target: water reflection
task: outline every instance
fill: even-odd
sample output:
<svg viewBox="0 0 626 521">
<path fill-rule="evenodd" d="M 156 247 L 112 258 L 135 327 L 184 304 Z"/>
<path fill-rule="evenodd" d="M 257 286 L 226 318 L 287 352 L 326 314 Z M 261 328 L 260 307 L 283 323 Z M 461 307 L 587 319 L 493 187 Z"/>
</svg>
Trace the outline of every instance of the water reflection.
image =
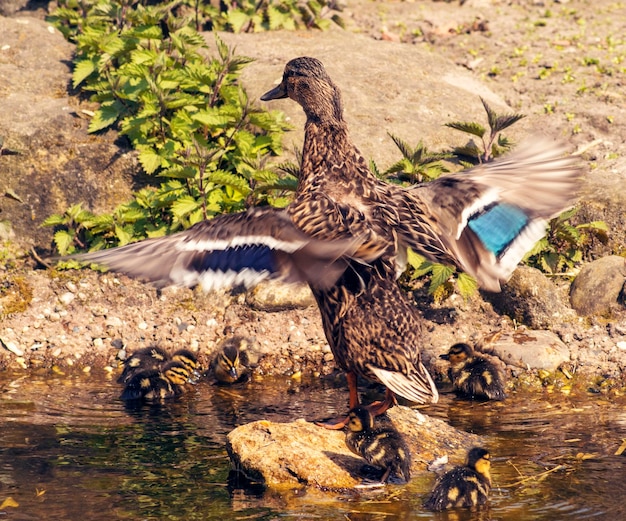
<svg viewBox="0 0 626 521">
<path fill-rule="evenodd" d="M 469 520 L 506 519 L 549 520 L 626 518 L 622 502 L 626 457 L 612 455 L 626 437 L 625 402 L 613 403 L 596 396 L 512 396 L 503 403 L 466 403 L 445 394 L 441 403 L 426 410 L 458 428 L 486 436 L 493 458 L 494 489 L 489 509 L 479 512 L 428 513 L 420 509 L 435 476 L 417 477 L 407 486 L 390 486 L 383 490 L 331 496 L 316 490 L 275 492 L 245 481 L 231 470 L 224 444 L 226 434 L 236 426 L 254 420 L 291 421 L 298 418 L 317 419 L 341 413 L 345 408 L 346 394 L 344 386 L 317 381 L 269 380 L 233 387 L 219 387 L 201 381 L 180 400 L 162 405 L 128 407 L 118 399 L 120 387 L 105 376 L 19 375 L 1 373 L 0 392 L 0 502 L 11 496 L 20 506 L 6 508 L 0 516 L 15 520 L 36 520 L 194 519 L 312 519 L 366 521 L 383 520 Z"/>
</svg>

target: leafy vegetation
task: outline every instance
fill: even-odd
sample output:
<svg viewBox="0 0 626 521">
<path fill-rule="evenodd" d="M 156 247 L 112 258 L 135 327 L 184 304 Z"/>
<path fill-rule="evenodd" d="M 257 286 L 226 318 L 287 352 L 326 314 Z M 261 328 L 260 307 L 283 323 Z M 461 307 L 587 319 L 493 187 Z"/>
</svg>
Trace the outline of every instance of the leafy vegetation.
<svg viewBox="0 0 626 521">
<path fill-rule="evenodd" d="M 344 23 L 339 13 L 340 9 L 336 0 L 310 0 L 306 1 L 290 0 L 248 0 L 211 2 L 200 0 L 172 0 L 158 3 L 155 9 L 171 19 L 176 19 L 197 31 L 206 30 L 213 30 L 235 32 L 257 32 L 282 29 L 292 30 L 309 28 L 326 29 L 333 23 L 343 27 Z M 144 0 L 59 0 L 57 9 L 51 15 L 50 19 L 68 39 L 72 40 L 89 29 L 112 23 L 117 29 L 121 29 L 129 23 L 133 23 L 135 15 L 145 10 L 154 10 L 155 6 L 147 5 L 157 3 Z"/>
<path fill-rule="evenodd" d="M 498 115 L 481 96 L 481 100 L 487 114 L 489 129 L 489 134 L 485 127 L 479 123 L 475 122 L 454 122 L 446 123 L 446 126 L 480 138 L 482 146 L 478 146 L 472 139 L 466 146 L 458 147 L 453 150 L 454 155 L 461 159 L 465 158 L 469 158 L 471 162 L 461 161 L 465 166 L 471 166 L 477 163 L 487 162 L 492 159 L 500 156 L 511 147 L 511 143 L 506 137 L 502 136 L 501 132 L 526 116 L 519 114 L 512 114 Z"/>
<path fill-rule="evenodd" d="M 596 221 L 574 225 L 570 222 L 577 212 L 577 208 L 571 208 L 550 221 L 546 236 L 536 243 L 533 249 L 526 255 L 524 260 L 527 265 L 537 268 L 545 273 L 553 275 L 569 272 L 584 260 L 584 253 L 593 235 L 599 236 L 602 240 L 606 239 L 607 225 L 604 221 Z"/>
<path fill-rule="evenodd" d="M 441 161 L 455 157 L 464 167 L 471 167 L 475 164 L 489 161 L 501 155 L 511 147 L 511 143 L 501 132 L 524 117 L 520 114 L 511 114 L 499 115 L 481 98 L 487 117 L 489 129 L 476 122 L 453 122 L 445 125 L 480 138 L 480 147 L 472 140 L 466 146 L 456 148 L 450 153 L 430 153 L 421 141 L 415 148 L 410 147 L 407 143 L 392 135 L 392 139 L 402 154 L 402 158 L 382 174 L 373 162 L 371 168 L 378 177 L 385 178 L 394 176 L 396 180 L 412 183 L 431 181 L 447 170 Z M 574 225 L 571 221 L 577 210 L 573 207 L 550 221 L 546 236 L 540 240 L 526 256 L 525 263 L 551 275 L 567 272 L 583 261 L 584 253 L 592 235 L 603 237 L 607 230 L 606 222 L 598 221 Z M 407 258 L 409 284 L 413 284 L 416 279 L 430 278 L 428 292 L 439 303 L 457 290 L 465 298 L 469 298 L 476 292 L 478 285 L 475 279 L 451 266 L 431 262 L 410 250 Z"/>
<path fill-rule="evenodd" d="M 74 87 L 89 93 L 99 105 L 90 122 L 89 132 L 97 132 L 116 126 L 137 151 L 143 169 L 163 182 L 141 189 L 130 202 L 120 205 L 112 213 L 97 216 L 77 205 L 48 218 L 43 224 L 56 227 L 55 242 L 60 254 L 73 253 L 77 248 L 93 250 L 171 233 L 217 214 L 241 210 L 248 204 L 287 204 L 286 193 L 296 184 L 292 176 L 265 168 L 267 158 L 280 152 L 283 132 L 288 128 L 281 113 L 267 111 L 252 105 L 238 80 L 241 70 L 251 60 L 234 54 L 220 39 L 216 37 L 217 57 L 208 59 L 203 56 L 206 46 L 203 37 L 185 22 L 172 16 L 171 5 L 146 6 L 129 0 L 93 2 L 68 0 L 51 18 L 77 44 L 73 81 Z"/>
<path fill-rule="evenodd" d="M 340 9 L 336 0 L 310 0 L 306 1 L 290 0 L 269 0 L 259 1 L 255 0 L 227 1 L 216 3 L 197 0 L 186 0 L 182 3 L 193 13 L 193 18 L 196 29 L 215 30 L 238 32 L 256 32 L 281 29 L 292 30 L 308 28 L 327 29 L 333 22 L 342 27 L 344 23 L 339 13 Z"/>
</svg>

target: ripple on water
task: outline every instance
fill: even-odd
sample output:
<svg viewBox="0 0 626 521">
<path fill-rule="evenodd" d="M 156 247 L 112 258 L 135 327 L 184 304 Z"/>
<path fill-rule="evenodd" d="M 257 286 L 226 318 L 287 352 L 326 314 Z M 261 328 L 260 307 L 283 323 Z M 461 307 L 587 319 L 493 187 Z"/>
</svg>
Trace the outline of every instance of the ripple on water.
<svg viewBox="0 0 626 521">
<path fill-rule="evenodd" d="M 224 446 L 225 435 L 236 426 L 255 420 L 290 421 L 300 418 L 318 419 L 343 413 L 347 395 L 344 387 L 318 381 L 268 380 L 239 387 L 218 387 L 200 381 L 180 400 L 163 405 L 130 408 L 118 399 L 121 387 L 105 376 L 21 375 L 3 374 L 0 408 L 0 499 L 11 496 L 21 506 L 10 510 L 10 519 L 86 519 L 96 521 L 118 519 L 323 519 L 327 520 L 500 519 L 541 520 L 625 518 L 622 502 L 626 457 L 612 455 L 626 436 L 625 403 L 612 403 L 589 396 L 573 398 L 513 395 L 504 403 L 466 403 L 444 394 L 441 403 L 424 411 L 448 421 L 457 428 L 485 435 L 493 457 L 494 490 L 489 509 L 482 513 L 432 514 L 421 510 L 421 504 L 435 477 L 419 477 L 405 487 L 389 487 L 384 491 L 333 496 L 309 489 L 306 493 L 263 491 L 262 487 L 241 489 L 236 479 L 229 481 L 230 465 Z"/>
</svg>

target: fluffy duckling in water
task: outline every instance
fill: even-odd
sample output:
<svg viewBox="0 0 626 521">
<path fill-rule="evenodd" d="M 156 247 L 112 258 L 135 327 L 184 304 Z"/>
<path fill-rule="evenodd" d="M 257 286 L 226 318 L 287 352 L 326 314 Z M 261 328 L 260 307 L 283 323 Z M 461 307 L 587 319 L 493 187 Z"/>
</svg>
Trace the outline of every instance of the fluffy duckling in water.
<svg viewBox="0 0 626 521">
<path fill-rule="evenodd" d="M 150 346 L 138 350 L 125 360 L 123 370 L 117 381 L 119 383 L 128 384 L 136 375 L 146 371 L 156 371 L 161 370 L 169 361 L 176 361 L 182 363 L 187 369 L 190 376 L 196 373 L 198 366 L 197 358 L 189 349 L 180 349 L 176 351 L 171 355 L 163 349 L 157 346 Z"/>
<path fill-rule="evenodd" d="M 400 433 L 390 426 L 374 425 L 374 418 L 370 410 L 361 405 L 350 410 L 347 423 L 346 444 L 352 452 L 363 457 L 369 464 L 384 469 L 380 482 L 385 484 L 393 473 L 408 483 L 410 477 L 411 456 L 409 449 Z"/>
<path fill-rule="evenodd" d="M 450 347 L 448 353 L 440 355 L 440 358 L 450 361 L 450 367 L 447 372 L 457 394 L 471 399 L 502 400 L 506 398 L 505 389 L 505 378 L 502 370 L 487 358 L 476 354 L 470 345 L 463 343 L 457 343 Z"/>
<path fill-rule="evenodd" d="M 490 454 L 485 448 L 475 447 L 469 451 L 466 465 L 453 468 L 438 479 L 430 495 L 424 505 L 428 510 L 439 511 L 462 507 L 474 508 L 487 502 L 491 486 L 490 465 Z"/>
<path fill-rule="evenodd" d="M 190 373 L 187 368 L 182 362 L 176 361 L 169 361 L 158 369 L 149 369 L 138 372 L 128 381 L 121 396 L 121 400 L 133 400 L 160 401 L 176 397 L 184 393 L 184 386 L 190 377 Z"/>
<path fill-rule="evenodd" d="M 226 339 L 219 346 L 211 362 L 211 368 L 218 383 L 225 384 L 231 384 L 245 381 L 249 377 L 250 369 L 250 362 L 247 350 L 250 344 L 249 339 L 241 336 L 234 336 Z"/>
<path fill-rule="evenodd" d="M 136 351 L 124 361 L 124 368 L 117 380 L 118 383 L 127 383 L 138 373 L 147 370 L 155 370 L 170 360 L 169 354 L 163 349 L 157 346 L 150 346 Z"/>
</svg>

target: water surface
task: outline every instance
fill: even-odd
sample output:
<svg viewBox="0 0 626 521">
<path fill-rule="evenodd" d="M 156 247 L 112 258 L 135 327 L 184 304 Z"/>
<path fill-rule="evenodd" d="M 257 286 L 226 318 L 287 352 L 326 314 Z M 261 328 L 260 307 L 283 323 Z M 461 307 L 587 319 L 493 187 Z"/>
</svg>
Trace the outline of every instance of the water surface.
<svg viewBox="0 0 626 521">
<path fill-rule="evenodd" d="M 0 520 L 188 520 L 296 520 L 305 519 L 340 520 L 475 520 L 492 519 L 531 520 L 626 519 L 623 497 L 626 480 L 626 456 L 613 456 L 626 434 L 626 401 L 622 398 L 611 401 L 596 395 L 513 395 L 503 403 L 465 403 L 444 394 L 441 403 L 425 412 L 445 419 L 457 428 L 486 436 L 493 458 L 494 489 L 488 510 L 475 513 L 465 511 L 437 514 L 422 511 L 421 504 L 435 476 L 417 477 L 407 486 L 390 485 L 386 489 L 355 494 L 326 494 L 314 490 L 277 492 L 243 485 L 238 476 L 232 474 L 224 445 L 226 434 L 236 426 L 255 420 L 290 421 L 300 418 L 318 419 L 343 412 L 347 396 L 344 386 L 318 381 L 303 383 L 285 378 L 252 383 L 239 388 L 221 388 L 202 381 L 177 402 L 129 409 L 118 398 L 121 388 L 106 376 L 27 375 L 0 372 L 0 503 L 10 497 L 20 505 L 0 510 Z"/>
</svg>

